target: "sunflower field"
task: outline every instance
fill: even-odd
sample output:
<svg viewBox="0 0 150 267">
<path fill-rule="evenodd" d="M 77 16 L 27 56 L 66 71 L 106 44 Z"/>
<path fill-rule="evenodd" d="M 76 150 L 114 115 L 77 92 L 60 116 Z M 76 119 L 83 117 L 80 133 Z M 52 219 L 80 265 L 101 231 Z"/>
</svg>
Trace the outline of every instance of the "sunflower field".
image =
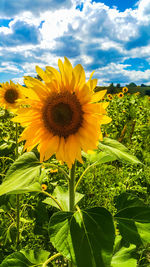
<svg viewBox="0 0 150 267">
<path fill-rule="evenodd" d="M 92 78 L 92 73 L 88 82 L 85 81 L 85 72 L 80 64 L 74 68 L 66 57 L 63 64 L 60 60 L 58 65 L 60 72 L 51 67 L 47 67 L 46 71 L 36 68 L 38 74 L 41 79 L 26 77 L 24 81 L 26 86 L 16 85 L 12 82 L 1 84 L 0 91 L 0 267 L 50 266 L 87 267 L 125 267 L 150 266 L 150 112 L 150 99 L 148 95 L 142 96 L 138 93 L 129 94 L 127 87 L 120 88 L 120 93 L 108 95 L 106 91 L 93 92 L 98 80 Z"/>
</svg>

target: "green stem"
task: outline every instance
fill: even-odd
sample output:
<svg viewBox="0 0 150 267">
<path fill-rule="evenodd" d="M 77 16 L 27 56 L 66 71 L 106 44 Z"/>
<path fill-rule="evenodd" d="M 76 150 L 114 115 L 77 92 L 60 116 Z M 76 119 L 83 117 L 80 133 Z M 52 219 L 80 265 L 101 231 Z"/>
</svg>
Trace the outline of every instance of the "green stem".
<svg viewBox="0 0 150 267">
<path fill-rule="evenodd" d="M 18 193 L 16 196 L 16 204 L 17 208 L 16 215 L 16 220 L 17 234 L 16 241 L 18 247 L 19 241 L 19 235 L 20 221 L 20 196 Z"/>
<path fill-rule="evenodd" d="M 70 179 L 69 180 L 69 211 L 72 211 L 72 213 L 75 209 L 75 162 L 72 166 L 72 167 L 69 172 Z M 74 267 L 73 263 L 71 262 L 69 262 L 68 266 L 70 267 Z"/>
<path fill-rule="evenodd" d="M 75 190 L 76 192 L 77 187 L 81 181 L 83 177 L 90 169 L 91 168 L 95 167 L 93 166 L 100 164 L 98 162 L 94 162 L 94 163 L 86 168 L 80 177 L 77 183 L 76 182 Z"/>
<path fill-rule="evenodd" d="M 63 209 L 61 205 L 56 198 L 55 198 L 49 193 L 43 190 L 41 192 L 51 198 L 58 206 L 60 210 L 64 210 Z"/>
<path fill-rule="evenodd" d="M 18 248 L 19 241 L 20 237 L 19 239 L 20 222 L 20 196 L 18 193 L 16 196 L 16 221 L 17 233 L 16 242 Z M 16 134 L 15 138 L 16 144 L 16 148 L 15 152 L 16 160 L 18 157 L 18 123 L 15 123 Z"/>
<path fill-rule="evenodd" d="M 69 184 L 69 211 L 74 211 L 75 209 L 75 162 L 72 166 L 71 170 L 70 168 L 69 177 L 70 175 Z"/>
<path fill-rule="evenodd" d="M 18 157 L 18 123 L 15 123 L 16 134 L 15 138 L 16 144 L 16 152 L 15 150 L 16 160 Z"/>
<path fill-rule="evenodd" d="M 43 263 L 42 267 L 46 267 L 48 263 L 49 263 L 58 257 L 62 255 L 59 253 L 58 253 L 52 256 L 47 260 Z"/>
</svg>

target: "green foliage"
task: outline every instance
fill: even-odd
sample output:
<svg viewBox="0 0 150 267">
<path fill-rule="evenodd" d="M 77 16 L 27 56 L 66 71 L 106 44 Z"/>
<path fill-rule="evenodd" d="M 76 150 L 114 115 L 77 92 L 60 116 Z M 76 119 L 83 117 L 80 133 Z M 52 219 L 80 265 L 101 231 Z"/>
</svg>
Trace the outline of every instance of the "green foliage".
<svg viewBox="0 0 150 267">
<path fill-rule="evenodd" d="M 12 164 L 10 168 L 6 174 L 4 182 L 0 185 L 0 195 L 10 193 L 21 194 L 19 193 L 31 192 L 35 191 L 40 192 L 41 190 L 40 181 L 41 169 L 41 165 L 33 152 L 29 152 L 25 153 L 21 156 Z"/>
<path fill-rule="evenodd" d="M 81 267 L 85 266 L 89 267 L 93 266 L 94 267 L 98 266 L 105 267 L 110 265 L 110 263 L 113 251 L 114 235 L 114 228 L 111 214 L 105 209 L 97 207 L 83 211 L 79 210 L 74 213 L 72 212 L 59 212 L 53 215 L 50 221 L 49 229 L 50 239 L 55 248 L 60 252 L 68 259 L 72 261 L 76 266 Z"/>
<path fill-rule="evenodd" d="M 117 236 L 115 242 L 114 250 L 114 254 L 112 258 L 111 265 L 111 267 L 136 267 L 137 265 L 137 259 L 136 246 L 131 244 L 131 245 L 126 246 L 121 244 L 121 242 L 122 240 L 120 236 Z"/>
<path fill-rule="evenodd" d="M 132 196 L 128 194 L 124 194 L 120 196 L 117 204 L 118 211 L 116 215 L 115 214 L 115 219 L 117 220 L 120 233 L 124 239 L 130 243 L 137 245 L 140 245 L 145 243 L 149 243 L 150 239 L 150 207 L 147 206 L 140 200 L 136 197 Z"/>
<path fill-rule="evenodd" d="M 136 157 L 132 155 L 126 147 L 117 141 L 109 138 L 104 138 L 102 142 L 99 143 L 99 147 L 100 149 L 105 151 L 106 152 L 110 155 L 114 156 L 116 159 L 127 162 L 134 164 L 139 164 L 141 163 Z"/>
<path fill-rule="evenodd" d="M 52 195 L 60 204 L 60 205 L 62 208 L 62 210 L 67 211 L 69 210 L 69 192 L 67 188 L 68 187 L 57 186 L 54 191 Z M 47 204 L 53 206 L 57 208 L 59 208 L 59 207 L 55 201 L 51 198 L 48 197 L 42 202 Z M 84 195 L 77 192 L 75 194 L 75 204 L 76 204 L 82 199 Z"/>
<path fill-rule="evenodd" d="M 22 250 L 21 252 L 15 252 L 7 257 L 6 258 L 1 264 L 0 266 L 3 267 L 9 267 L 7 266 L 14 267 L 27 267 L 32 266 L 36 267 L 37 266 L 42 267 L 44 262 L 46 261 L 49 255 L 49 253 L 48 251 L 38 250 L 30 250 L 26 251 Z"/>
<path fill-rule="evenodd" d="M 83 153 L 84 165 L 77 162 L 76 181 L 80 179 L 83 172 L 87 169 L 78 187 L 80 193 L 76 193 L 76 204 L 80 205 L 80 209 L 74 213 L 64 212 L 56 212 L 56 202 L 42 192 L 41 183 L 47 184 L 47 193 L 60 202 L 64 210 L 68 210 L 68 203 L 67 180 L 61 172 L 52 173 L 47 169 L 43 169 L 36 152 L 23 153 L 23 142 L 18 145 L 19 157 L 16 161 L 15 143 L 16 133 L 15 125 L 11 120 L 13 113 L 0 109 L 0 183 L 0 266 L 41 266 L 47 259 L 49 255 L 55 255 L 57 249 L 64 255 L 47 266 L 67 267 L 67 259 L 73 259 L 77 266 L 89 266 L 130 267 L 150 266 L 150 248 L 149 244 L 150 236 L 150 210 L 149 206 L 150 196 L 150 137 L 149 133 L 150 117 L 149 98 L 145 96 L 125 94 L 123 98 L 114 95 L 108 107 L 108 114 L 112 119 L 112 123 L 105 125 L 102 130 L 105 137 L 99 144 L 99 148 L 90 154 Z M 16 198 L 16 194 L 21 194 L 20 201 L 20 242 L 17 248 L 16 241 L 17 230 L 16 217 L 17 212 L 16 205 Z M 48 162 L 58 164 L 54 156 Z M 114 248 L 114 225 L 116 235 Z M 66 165 L 62 165 L 62 169 L 67 171 Z M 19 134 L 23 130 L 19 125 Z M 117 93 L 122 89 L 118 86 Z M 50 232 L 50 239 L 48 233 L 48 228 Z M 114 219 L 113 224 L 112 215 Z"/>
</svg>

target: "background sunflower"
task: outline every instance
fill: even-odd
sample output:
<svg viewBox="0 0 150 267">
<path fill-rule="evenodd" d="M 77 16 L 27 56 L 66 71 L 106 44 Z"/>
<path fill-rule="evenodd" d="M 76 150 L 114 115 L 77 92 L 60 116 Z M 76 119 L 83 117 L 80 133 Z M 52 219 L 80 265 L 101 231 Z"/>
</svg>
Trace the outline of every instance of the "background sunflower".
<svg viewBox="0 0 150 267">
<path fill-rule="evenodd" d="M 122 90 L 123 93 L 127 93 L 128 92 L 128 88 L 127 87 L 123 87 Z"/>
<path fill-rule="evenodd" d="M 20 99 L 24 99 L 24 96 L 22 92 L 23 91 L 23 87 L 19 85 L 14 84 L 11 80 L 10 83 L 6 82 L 7 83 L 2 83 L 0 89 L 0 106 L 4 107 L 6 109 L 11 109 L 13 110 L 19 107 L 20 105 L 18 101 Z"/>
<path fill-rule="evenodd" d="M 125 95 L 121 92 L 119 93 L 118 94 L 118 98 L 121 98 Z"/>
</svg>

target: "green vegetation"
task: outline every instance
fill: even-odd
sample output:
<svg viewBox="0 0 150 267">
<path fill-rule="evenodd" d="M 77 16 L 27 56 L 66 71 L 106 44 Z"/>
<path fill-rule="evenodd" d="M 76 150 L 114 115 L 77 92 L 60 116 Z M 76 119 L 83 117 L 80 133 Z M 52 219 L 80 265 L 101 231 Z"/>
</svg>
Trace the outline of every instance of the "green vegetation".
<svg viewBox="0 0 150 267">
<path fill-rule="evenodd" d="M 129 83 L 131 84 L 127 84 L 126 87 L 128 88 L 128 92 L 132 94 L 139 92 L 141 95 L 142 96 L 146 95 L 150 96 L 150 86 L 147 86 L 143 84 L 140 85 L 142 86 L 138 86 L 134 83 Z M 108 93 L 115 94 L 120 92 L 120 89 L 121 91 L 123 87 L 119 85 L 121 84 L 116 84 L 116 86 L 112 83 L 108 86 L 96 86 L 95 91 L 104 90 L 106 89 Z"/>
<path fill-rule="evenodd" d="M 110 267 L 139 267 L 150 266 L 150 162 L 150 100 L 147 95 L 137 94 L 127 94 L 120 98 L 116 95 L 111 100 L 107 110 L 109 115 L 113 119 L 110 124 L 103 126 L 104 141 L 99 144 L 99 148 L 96 154 L 83 154 L 84 164 L 77 163 L 76 170 L 77 179 L 82 176 L 83 171 L 97 160 L 99 160 L 101 164 L 93 166 L 91 173 L 87 171 L 78 187 L 77 203 L 80 199 L 79 207 L 83 209 L 87 209 L 87 213 L 81 212 L 83 218 L 88 232 L 92 231 L 92 223 L 94 219 L 97 233 L 97 239 L 95 240 L 90 237 L 92 245 L 98 242 L 99 236 L 103 240 L 102 247 L 94 245 L 95 249 L 111 251 L 113 244 L 113 235 L 106 243 L 105 236 L 101 235 L 98 225 L 100 225 L 103 233 L 105 233 L 107 228 L 106 221 L 108 222 L 111 233 L 113 233 L 113 225 L 110 216 L 110 212 L 114 217 L 116 228 L 116 238 L 113 252 L 114 256 Z M 0 267 L 10 266 L 60 266 L 69 266 L 66 259 L 70 249 L 63 242 L 63 238 L 60 231 L 59 242 L 55 243 L 55 234 L 63 229 L 66 213 L 58 213 L 54 214 L 57 210 L 57 203 L 54 203 L 52 199 L 48 198 L 48 194 L 52 194 L 62 205 L 67 205 L 66 187 L 68 183 L 61 170 L 67 171 L 66 165 L 62 165 L 56 161 L 54 156 L 49 160 L 50 168 L 44 168 L 39 161 L 39 155 L 36 149 L 31 152 L 23 154 L 23 142 L 19 143 L 18 148 L 19 158 L 16 162 L 16 126 L 11 120 L 14 114 L 0 108 L 0 182 L 1 184 L 0 193 Z M 69 223 L 65 229 L 66 237 L 69 230 L 70 224 L 76 231 L 73 238 L 81 239 L 84 229 L 81 227 L 79 231 L 77 226 L 83 223 L 77 212 L 73 220 L 73 214 L 70 214 L 68 218 Z M 17 240 L 17 212 L 18 212 L 16 195 L 19 191 L 19 240 Z M 90 266 L 84 260 L 83 264 L 81 257 L 77 258 L 79 266 Z M 110 258 L 108 252 L 108 257 L 104 261 L 101 266 L 109 266 Z M 46 265 L 42 265 L 41 262 L 46 262 L 48 258 L 53 255 L 54 260 Z M 57 258 L 57 252 L 55 248 L 62 251 L 66 258 L 61 257 Z M 101 221 L 95 214 L 95 206 L 101 215 Z M 128 219 L 128 230 L 126 234 L 124 218 Z M 83 246 L 82 251 L 83 258 L 89 260 Z M 78 244 L 74 243 L 74 248 L 78 255 Z M 42 190 L 43 183 L 47 187 L 46 191 Z M 149 87 L 140 87 L 142 91 L 143 89 L 149 90 Z M 122 88 L 118 87 L 116 93 L 120 92 Z M 22 128 L 19 126 L 17 131 L 22 132 Z M 90 214 L 91 221 L 87 218 L 87 214 Z M 54 166 L 58 166 L 58 171 L 51 171 L 57 168 Z M 49 236 L 49 231 L 51 231 L 51 243 Z M 106 94 L 105 101 L 109 101 Z M 138 230 L 138 235 L 135 229 L 135 225 Z M 132 154 L 127 154 L 129 149 Z M 51 225 L 48 224 L 51 217 Z M 140 161 L 143 164 L 136 164 Z M 104 155 L 106 151 L 109 155 Z M 145 212 L 141 215 L 141 210 Z M 56 224 L 56 219 L 60 223 Z M 103 257 L 98 260 L 103 261 Z M 13 265 L 13 259 L 16 265 Z"/>
</svg>

